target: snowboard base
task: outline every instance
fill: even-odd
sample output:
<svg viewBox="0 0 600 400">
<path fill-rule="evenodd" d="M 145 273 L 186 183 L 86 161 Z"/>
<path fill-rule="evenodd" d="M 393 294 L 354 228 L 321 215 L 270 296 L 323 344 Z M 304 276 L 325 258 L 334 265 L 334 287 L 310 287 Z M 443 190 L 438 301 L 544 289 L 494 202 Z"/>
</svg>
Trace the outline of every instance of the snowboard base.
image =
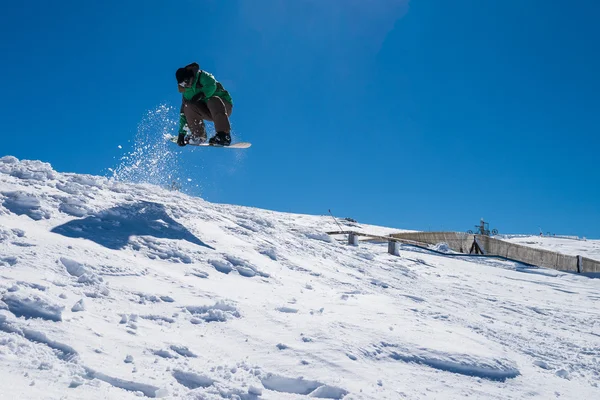
<svg viewBox="0 0 600 400">
<path fill-rule="evenodd" d="M 195 143 L 191 142 L 186 144 L 190 146 L 205 147 L 224 148 L 239 149 L 243 149 L 251 147 L 251 143 L 247 142 L 241 142 L 233 143 L 228 146 L 217 145 L 209 144 L 208 142 L 202 143 Z M 178 137 L 174 136 L 172 136 L 167 139 L 173 143 L 177 143 Z"/>
</svg>

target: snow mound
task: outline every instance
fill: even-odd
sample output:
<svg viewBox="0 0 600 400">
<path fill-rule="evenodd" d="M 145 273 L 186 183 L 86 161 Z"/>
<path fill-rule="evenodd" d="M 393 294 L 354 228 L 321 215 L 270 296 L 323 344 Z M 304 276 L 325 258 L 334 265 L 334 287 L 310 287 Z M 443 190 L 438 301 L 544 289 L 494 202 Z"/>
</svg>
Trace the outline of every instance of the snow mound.
<svg viewBox="0 0 600 400">
<path fill-rule="evenodd" d="M 445 353 L 429 349 L 421 348 L 417 349 L 403 348 L 397 345 L 383 344 L 384 347 L 391 347 L 395 349 L 389 354 L 392 359 L 410 363 L 415 363 L 425 365 L 432 368 L 444 371 L 487 379 L 501 381 L 516 377 L 521 374 L 513 362 L 502 359 L 487 359 L 468 354 Z"/>
<path fill-rule="evenodd" d="M 332 386 L 325 385 L 317 381 L 306 380 L 303 378 L 289 378 L 274 374 L 269 374 L 260 380 L 265 388 L 274 391 L 284 393 L 292 393 L 315 398 L 336 399 L 341 399 L 349 393 L 346 390 Z"/>
<path fill-rule="evenodd" d="M 211 306 L 187 306 L 186 308 L 195 318 L 191 319 L 193 323 L 198 323 L 198 319 L 206 322 L 224 322 L 232 318 L 240 318 L 240 313 L 234 306 L 229 304 L 224 301 L 219 301 Z"/>
<path fill-rule="evenodd" d="M 147 384 L 131 381 L 124 380 L 119 378 L 112 377 L 94 370 L 87 368 L 87 379 L 98 379 L 118 388 L 133 392 L 139 392 L 143 395 L 150 398 L 160 398 L 165 397 L 169 394 L 165 389 L 161 389 L 155 386 Z"/>
<path fill-rule="evenodd" d="M 13 192 L 3 192 L 2 195 L 4 198 L 2 205 L 11 212 L 17 215 L 26 215 L 34 220 L 40 220 L 44 218 L 49 218 L 50 216 L 49 212 L 42 210 L 40 200 L 35 195 L 20 191 Z"/>
<path fill-rule="evenodd" d="M 433 250 L 444 253 L 454 253 L 454 251 L 449 247 L 447 243 L 443 242 L 439 243 L 435 244 L 437 245 L 430 246 Z"/>
<path fill-rule="evenodd" d="M 75 303 L 71 309 L 72 312 L 78 312 L 85 311 L 85 305 L 83 299 L 82 299 Z"/>
<path fill-rule="evenodd" d="M 39 161 L 34 161 L 26 160 L 20 161 L 16 158 L 11 156 L 6 156 L 1 158 L 0 159 L 0 171 L 13 177 L 26 181 L 38 181 L 42 182 L 56 178 L 57 174 L 52 168 L 50 164 Z M 32 182 L 23 182 L 24 185 L 30 185 Z"/>
<path fill-rule="evenodd" d="M 190 389 L 196 389 L 201 387 L 205 388 L 214 385 L 215 381 L 205 376 L 190 372 L 185 372 L 180 370 L 176 370 L 173 372 L 173 376 L 177 381 L 178 383 Z"/>
<path fill-rule="evenodd" d="M 58 322 L 62 320 L 62 312 L 65 307 L 50 303 L 50 300 L 44 298 L 40 295 L 33 295 L 29 296 L 25 295 L 21 295 L 14 293 L 16 294 L 7 294 L 2 297 L 2 301 L 8 306 L 9 311 L 17 317 L 22 317 L 27 319 L 34 318 L 41 318 L 45 320 Z"/>
</svg>

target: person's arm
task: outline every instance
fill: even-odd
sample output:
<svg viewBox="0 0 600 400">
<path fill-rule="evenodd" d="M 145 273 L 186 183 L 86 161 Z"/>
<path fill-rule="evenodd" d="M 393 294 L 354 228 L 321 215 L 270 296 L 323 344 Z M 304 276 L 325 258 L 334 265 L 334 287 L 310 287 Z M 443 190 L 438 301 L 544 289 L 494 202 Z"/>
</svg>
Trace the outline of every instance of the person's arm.
<svg viewBox="0 0 600 400">
<path fill-rule="evenodd" d="M 180 110 L 180 117 L 179 124 L 178 137 L 177 144 L 180 146 L 186 146 L 185 137 L 186 134 L 185 127 L 187 124 L 187 120 L 185 116 L 184 109 L 184 101 L 182 98 L 182 104 Z"/>
<path fill-rule="evenodd" d="M 180 109 L 179 128 L 178 132 L 181 136 L 181 134 L 185 135 L 186 131 L 185 132 L 185 127 L 187 124 L 187 120 L 184 113 L 184 102 L 182 99 L 182 104 Z"/>
</svg>

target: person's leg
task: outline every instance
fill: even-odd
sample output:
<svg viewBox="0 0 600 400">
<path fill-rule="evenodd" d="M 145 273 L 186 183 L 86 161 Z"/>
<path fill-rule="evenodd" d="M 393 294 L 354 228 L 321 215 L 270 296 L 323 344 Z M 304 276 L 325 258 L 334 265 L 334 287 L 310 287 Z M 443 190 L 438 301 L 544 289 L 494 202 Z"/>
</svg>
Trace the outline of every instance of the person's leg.
<svg viewBox="0 0 600 400">
<path fill-rule="evenodd" d="M 216 132 L 223 132 L 229 134 L 231 130 L 229 118 L 231 114 L 232 110 L 232 105 L 228 103 L 223 101 L 220 97 L 216 96 L 207 99 L 206 105 L 210 113 L 211 119 L 214 123 Z"/>
<path fill-rule="evenodd" d="M 190 129 L 192 137 L 195 139 L 200 139 L 205 142 L 207 136 L 205 128 L 204 120 L 212 120 L 211 114 L 205 102 L 192 102 L 186 101 L 183 107 L 183 109 L 187 122 L 188 128 Z"/>
</svg>

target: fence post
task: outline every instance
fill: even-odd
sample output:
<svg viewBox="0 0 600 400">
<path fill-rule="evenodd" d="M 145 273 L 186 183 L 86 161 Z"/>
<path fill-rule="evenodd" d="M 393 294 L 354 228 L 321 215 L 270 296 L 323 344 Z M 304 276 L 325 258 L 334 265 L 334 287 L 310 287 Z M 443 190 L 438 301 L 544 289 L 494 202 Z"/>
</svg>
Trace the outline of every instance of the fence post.
<svg viewBox="0 0 600 400">
<path fill-rule="evenodd" d="M 358 246 L 358 236 L 353 232 L 351 232 L 348 237 L 348 244 L 354 246 Z"/>
<path fill-rule="evenodd" d="M 472 253 L 479 254 L 485 254 L 483 250 L 480 246 L 476 235 L 474 235 L 474 240 L 471 247 L 469 251 L 469 254 L 474 254 Z"/>
<path fill-rule="evenodd" d="M 478 248 L 482 255 L 485 255 L 486 253 L 485 249 L 481 244 L 478 239 L 476 235 L 474 238 L 475 243 L 476 243 Z"/>
<path fill-rule="evenodd" d="M 399 256 L 399 242 L 391 239 L 388 241 L 388 253 L 392 255 Z"/>
<path fill-rule="evenodd" d="M 578 255 L 577 258 L 577 272 L 580 273 L 582 272 L 582 256 Z"/>
</svg>

